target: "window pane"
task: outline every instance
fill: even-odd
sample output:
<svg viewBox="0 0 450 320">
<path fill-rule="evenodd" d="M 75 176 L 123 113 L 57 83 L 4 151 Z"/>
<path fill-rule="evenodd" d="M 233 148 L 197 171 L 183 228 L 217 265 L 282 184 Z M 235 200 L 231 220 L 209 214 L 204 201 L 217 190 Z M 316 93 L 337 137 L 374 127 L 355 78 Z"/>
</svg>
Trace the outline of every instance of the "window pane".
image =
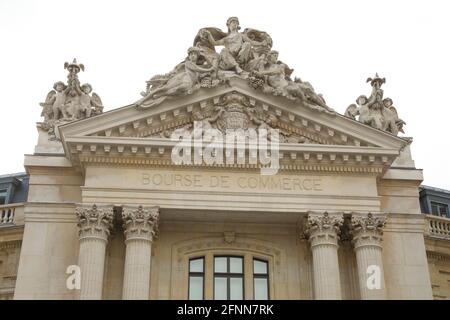
<svg viewBox="0 0 450 320">
<path fill-rule="evenodd" d="M 243 273 L 242 268 L 243 263 L 243 259 L 239 257 L 240 258 L 235 257 L 231 257 L 230 260 L 230 273 Z"/>
<path fill-rule="evenodd" d="M 241 278 L 236 278 L 232 277 L 231 279 L 230 277 L 230 299 L 233 300 L 242 300 L 243 298 L 243 279 Z"/>
<path fill-rule="evenodd" d="M 225 257 L 215 257 L 214 270 L 217 273 L 226 273 L 227 271 L 227 258 Z"/>
<path fill-rule="evenodd" d="M 189 300 L 202 300 L 203 298 L 203 277 L 195 276 L 190 276 L 189 281 Z"/>
<path fill-rule="evenodd" d="M 438 211 L 437 204 L 433 203 L 431 203 L 431 208 L 432 214 L 433 214 L 437 215 L 438 213 Z"/>
<path fill-rule="evenodd" d="M 267 274 L 267 262 L 256 260 L 254 260 L 254 274 Z"/>
<path fill-rule="evenodd" d="M 219 300 L 227 300 L 227 278 L 219 277 L 215 277 L 214 282 L 214 299 Z"/>
<path fill-rule="evenodd" d="M 440 204 L 439 211 L 440 215 L 445 217 L 446 216 L 447 216 L 448 209 L 447 205 L 442 204 L 441 206 Z"/>
<path fill-rule="evenodd" d="M 203 272 L 203 258 L 198 258 L 200 259 L 196 259 L 190 260 L 190 267 L 189 272 Z"/>
<path fill-rule="evenodd" d="M 446 204 L 434 202 L 431 202 L 431 213 L 435 215 L 442 216 L 447 216 L 448 214 L 448 205 Z"/>
<path fill-rule="evenodd" d="M 268 298 L 268 280 L 264 278 L 255 278 L 254 281 L 254 299 L 257 300 L 267 300 Z"/>
</svg>

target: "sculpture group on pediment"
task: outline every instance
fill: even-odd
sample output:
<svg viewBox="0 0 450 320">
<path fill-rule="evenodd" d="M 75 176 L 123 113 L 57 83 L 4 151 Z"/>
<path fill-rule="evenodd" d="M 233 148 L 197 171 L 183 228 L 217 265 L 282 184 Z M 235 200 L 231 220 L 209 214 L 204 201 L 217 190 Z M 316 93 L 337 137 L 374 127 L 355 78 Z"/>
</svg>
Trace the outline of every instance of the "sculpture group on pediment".
<svg viewBox="0 0 450 320">
<path fill-rule="evenodd" d="M 285 64 L 278 60 L 278 52 L 271 51 L 273 43 L 272 38 L 264 31 L 248 28 L 241 32 L 238 17 L 230 17 L 227 22 L 228 31 L 224 32 L 217 28 L 207 27 L 199 30 L 194 40 L 193 47 L 189 48 L 187 58 L 170 72 L 164 75 L 158 75 L 151 78 L 147 83 L 146 91 L 140 94 L 144 97 L 135 103 L 138 107 L 145 108 L 155 106 L 163 102 L 166 98 L 189 94 L 203 87 L 213 87 L 226 83 L 232 77 L 237 77 L 247 80 L 252 87 L 265 93 L 283 96 L 289 99 L 300 102 L 309 107 L 319 110 L 334 113 L 332 109 L 327 106 L 325 101 L 321 95 L 315 93 L 314 89 L 310 83 L 301 81 L 298 77 L 294 81 L 290 77 L 293 71 Z M 220 52 L 215 51 L 217 46 L 223 46 Z"/>
<path fill-rule="evenodd" d="M 368 125 L 374 128 L 392 133 L 397 136 L 399 131 L 400 132 L 404 133 L 403 127 L 406 123 L 398 117 L 397 109 L 393 105 L 392 99 L 388 98 L 383 99 L 384 91 L 380 88 L 385 82 L 385 78 L 380 78 L 377 73 L 374 78 L 368 78 L 366 82 L 370 82 L 372 89 L 370 97 L 368 98 L 364 95 L 359 96 L 356 100 L 356 104 L 351 104 L 346 110 L 344 115 L 348 117 Z"/>
<path fill-rule="evenodd" d="M 264 80 L 260 82 L 262 90 L 267 93 L 271 93 L 275 95 L 281 95 L 294 100 L 298 99 L 320 110 L 320 106 L 323 110 L 334 111 L 328 107 L 322 95 L 316 94 L 312 85 L 308 82 L 304 82 L 299 78 L 297 78 L 293 81 L 289 78 L 293 71 L 285 64 L 278 60 L 278 52 L 272 49 L 268 54 L 263 64 L 257 69 L 252 72 L 252 76 Z"/>
<path fill-rule="evenodd" d="M 242 75 L 245 71 L 249 72 L 257 67 L 263 60 L 265 56 L 272 46 L 272 38 L 265 32 L 247 28 L 241 34 L 238 17 L 230 17 L 227 22 L 228 33 L 224 33 L 220 29 L 214 28 L 204 28 L 199 31 L 194 41 L 194 45 L 205 50 L 215 50 L 216 45 L 224 47 L 216 58 L 219 61 L 218 66 L 222 71 L 231 71 Z"/>
<path fill-rule="evenodd" d="M 52 90 L 48 93 L 45 102 L 41 103 L 42 111 L 41 116 L 45 117 L 41 127 L 45 130 L 49 132 L 51 139 L 55 139 L 54 129 L 56 125 L 90 117 L 99 114 L 103 113 L 103 105 L 99 96 L 94 92 L 92 92 L 92 86 L 87 83 L 81 85 L 78 76 L 79 71 L 84 71 L 84 65 L 79 63 L 74 59 L 72 63 L 65 62 L 64 68 L 69 71 L 67 84 L 61 81 L 55 83 Z"/>
<path fill-rule="evenodd" d="M 192 93 L 196 89 L 205 84 L 212 86 L 218 81 L 215 79 L 213 80 L 212 75 L 214 70 L 213 66 L 205 66 L 200 62 L 204 57 L 201 53 L 201 49 L 194 47 L 188 48 L 188 56 L 184 62 L 176 66 L 174 70 L 165 75 L 158 75 L 149 80 L 147 84 L 147 91 L 142 93 L 143 98 L 138 101 L 136 105 L 148 107 L 159 104 L 168 97 Z"/>
</svg>

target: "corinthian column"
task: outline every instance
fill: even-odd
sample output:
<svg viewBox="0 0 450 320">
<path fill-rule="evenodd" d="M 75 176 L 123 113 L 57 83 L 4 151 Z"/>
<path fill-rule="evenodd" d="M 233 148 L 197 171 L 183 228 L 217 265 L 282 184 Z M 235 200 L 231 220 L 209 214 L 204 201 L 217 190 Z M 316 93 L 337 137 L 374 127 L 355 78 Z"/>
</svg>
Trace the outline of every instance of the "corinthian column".
<svg viewBox="0 0 450 320">
<path fill-rule="evenodd" d="M 80 248 L 79 253 L 79 265 L 81 272 L 81 282 L 80 299 L 102 299 L 102 294 L 106 246 L 112 225 L 113 215 L 113 206 L 98 207 L 94 204 L 93 206 L 83 206 L 76 208 L 76 214 L 78 218 Z"/>
<path fill-rule="evenodd" d="M 382 229 L 385 223 L 385 217 L 375 217 L 370 213 L 365 216 L 352 216 L 352 224 L 353 242 L 356 255 L 358 271 L 361 299 L 365 300 L 374 299 L 385 299 L 385 287 L 382 254 L 382 248 L 381 244 L 382 238 Z"/>
<path fill-rule="evenodd" d="M 342 215 L 331 215 L 326 212 L 324 213 L 309 213 L 306 225 L 306 235 L 309 239 L 313 257 L 313 267 L 314 295 L 316 300 L 337 300 L 341 299 L 341 295 L 340 276 L 338 258 L 338 239 L 343 219 Z"/>
<path fill-rule="evenodd" d="M 159 207 L 151 207 L 151 208 L 139 206 L 140 207 L 124 207 L 122 215 L 124 223 L 126 250 L 123 291 L 123 299 L 131 300 L 145 300 L 149 298 L 149 291 L 151 260 L 151 248 L 153 240 L 156 236 L 158 231 L 159 211 Z"/>
</svg>

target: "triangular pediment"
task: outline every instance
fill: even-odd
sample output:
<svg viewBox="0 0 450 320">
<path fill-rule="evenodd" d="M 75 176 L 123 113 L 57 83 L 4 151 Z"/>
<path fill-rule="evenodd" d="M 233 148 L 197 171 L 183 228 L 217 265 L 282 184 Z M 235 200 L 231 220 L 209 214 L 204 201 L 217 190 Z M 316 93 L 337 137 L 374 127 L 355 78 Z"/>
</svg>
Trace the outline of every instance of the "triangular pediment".
<svg viewBox="0 0 450 320">
<path fill-rule="evenodd" d="M 177 128 L 189 128 L 196 118 L 209 119 L 213 127 L 223 130 L 230 126 L 234 128 L 241 125 L 245 128 L 263 126 L 279 129 L 281 137 L 280 149 L 293 160 L 301 159 L 306 160 L 315 159 L 323 162 L 324 154 L 328 160 L 333 161 L 340 156 L 343 162 L 353 159 L 356 163 L 360 162 L 390 164 L 398 155 L 401 149 L 409 143 L 407 140 L 373 128 L 333 112 L 291 101 L 283 97 L 268 95 L 253 89 L 243 79 L 230 79 L 229 85 L 201 89 L 190 95 L 169 99 L 159 105 L 149 108 L 140 108 L 135 105 L 130 105 L 104 113 L 100 115 L 61 126 L 59 132 L 67 155 L 70 159 L 73 154 L 95 154 L 99 150 L 108 155 L 114 150 L 119 154 L 129 153 L 136 155 L 141 152 L 148 155 L 156 149 L 161 157 L 164 148 L 170 145 L 170 133 Z M 232 107 L 227 106 L 227 97 L 231 95 L 238 97 L 240 102 L 231 101 Z M 226 109 L 218 116 L 220 107 Z"/>
<path fill-rule="evenodd" d="M 258 121 L 265 121 L 270 114 L 273 124 L 267 123 L 270 127 L 279 128 L 286 138 L 283 142 L 290 143 L 303 143 L 327 145 L 357 146 L 395 148 L 402 148 L 407 142 L 406 140 L 368 126 L 343 116 L 337 113 L 293 102 L 283 97 L 278 97 L 264 94 L 253 89 L 240 79 L 234 79 L 232 85 L 200 90 L 194 94 L 168 100 L 154 108 L 140 109 L 134 105 L 130 105 L 110 111 L 94 117 L 67 124 L 60 128 L 62 140 L 66 137 L 84 137 L 89 136 L 102 137 L 165 138 L 171 130 L 191 124 L 195 119 L 194 114 L 202 113 L 206 117 L 214 116 L 214 109 L 221 103 L 221 98 L 234 92 L 244 97 L 248 104 L 247 109 L 251 109 Z"/>
</svg>

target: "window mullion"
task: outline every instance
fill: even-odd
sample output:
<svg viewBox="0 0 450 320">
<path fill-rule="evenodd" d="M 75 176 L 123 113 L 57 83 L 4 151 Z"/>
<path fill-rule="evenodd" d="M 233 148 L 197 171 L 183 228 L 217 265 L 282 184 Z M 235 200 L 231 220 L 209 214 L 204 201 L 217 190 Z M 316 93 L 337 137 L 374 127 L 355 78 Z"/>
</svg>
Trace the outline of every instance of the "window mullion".
<svg viewBox="0 0 450 320">
<path fill-rule="evenodd" d="M 208 300 L 213 300 L 214 298 L 214 257 L 213 253 L 210 252 L 205 255 L 205 299 Z"/>
</svg>

